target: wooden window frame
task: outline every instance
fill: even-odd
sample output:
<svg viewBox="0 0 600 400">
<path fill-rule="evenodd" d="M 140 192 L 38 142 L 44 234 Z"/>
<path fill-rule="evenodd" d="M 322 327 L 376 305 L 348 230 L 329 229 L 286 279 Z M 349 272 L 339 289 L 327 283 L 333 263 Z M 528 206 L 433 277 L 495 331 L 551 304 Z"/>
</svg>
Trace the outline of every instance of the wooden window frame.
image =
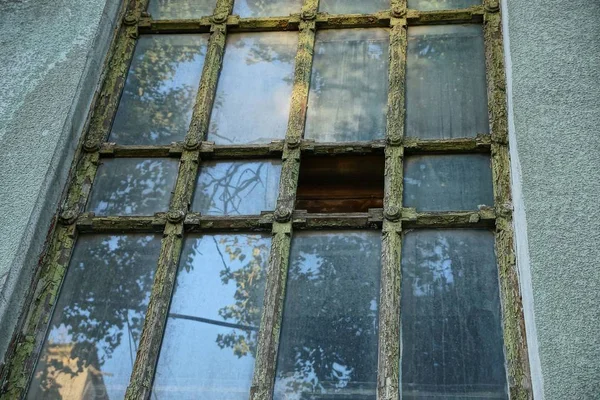
<svg viewBox="0 0 600 400">
<path fill-rule="evenodd" d="M 457 10 L 420 11 L 407 8 L 406 0 L 391 0 L 391 9 L 368 15 L 332 15 L 317 12 L 319 0 L 304 0 L 301 13 L 286 17 L 242 18 L 231 14 L 234 0 L 218 0 L 212 16 L 183 20 L 153 20 L 145 11 L 149 0 L 128 0 L 124 7 L 121 24 L 114 38 L 101 91 L 96 97 L 85 134 L 75 159 L 71 181 L 48 240 L 48 248 L 38 268 L 21 322 L 14 336 L 1 374 L 3 399 L 19 399 L 25 395 L 78 234 L 90 232 L 159 232 L 163 234 L 159 259 L 143 330 L 126 398 L 145 399 L 149 397 L 166 322 L 185 232 L 244 231 L 272 231 L 272 240 L 262 319 L 250 398 L 254 400 L 272 399 L 292 232 L 298 229 L 382 229 L 382 248 L 377 399 L 396 400 L 400 398 L 400 316 L 401 248 L 403 231 L 414 228 L 481 228 L 494 230 L 501 296 L 504 342 L 510 399 L 532 399 L 532 395 L 524 321 L 515 260 L 510 182 L 505 77 L 499 0 L 485 0 L 484 5 Z M 408 26 L 455 23 L 483 24 L 484 33 L 490 133 L 466 139 L 422 140 L 404 136 L 405 110 L 405 76 Z M 369 142 L 353 143 L 318 143 L 303 139 L 316 30 L 384 26 L 390 31 L 389 64 L 389 88 L 386 139 Z M 266 31 L 299 31 L 290 114 L 285 140 L 265 144 L 221 146 L 205 140 L 223 58 L 227 34 L 231 32 L 261 32 Z M 150 33 L 211 33 L 190 127 L 184 141 L 165 146 L 124 146 L 107 142 L 138 36 Z M 469 212 L 422 213 L 402 207 L 403 161 L 405 154 L 485 153 L 491 156 L 495 207 Z M 301 156 L 323 154 L 380 154 L 385 157 L 384 209 L 371 209 L 368 213 L 310 214 L 294 209 Z M 179 173 L 168 212 L 148 217 L 109 216 L 99 217 L 84 211 L 100 160 L 108 157 L 172 157 L 180 159 Z M 206 159 L 278 158 L 283 159 L 277 209 L 254 217 L 215 217 L 189 212 L 200 164 Z"/>
</svg>

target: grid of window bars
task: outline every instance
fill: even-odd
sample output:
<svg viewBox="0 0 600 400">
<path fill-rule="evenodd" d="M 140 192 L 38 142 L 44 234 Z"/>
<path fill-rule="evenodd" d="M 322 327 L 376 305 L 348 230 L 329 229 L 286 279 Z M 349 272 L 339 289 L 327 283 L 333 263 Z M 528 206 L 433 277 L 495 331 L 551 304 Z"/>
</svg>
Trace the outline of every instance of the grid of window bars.
<svg viewBox="0 0 600 400">
<path fill-rule="evenodd" d="M 79 397 L 171 398 L 210 397 L 210 392 L 178 391 L 203 374 L 228 372 L 232 380 L 248 380 L 250 398 L 420 398 L 454 382 L 453 377 L 428 365 L 441 362 L 423 355 L 436 349 L 418 345 L 437 327 L 423 327 L 434 315 L 419 314 L 419 291 L 431 289 L 435 282 L 424 283 L 426 273 L 447 283 L 461 278 L 430 267 L 433 259 L 465 264 L 456 274 L 481 275 L 463 283 L 490 321 L 480 326 L 449 322 L 441 341 L 457 342 L 461 329 L 497 328 L 501 338 L 480 341 L 483 350 L 461 342 L 456 351 L 441 349 L 441 354 L 461 358 L 445 364 L 465 375 L 481 374 L 489 389 L 461 387 L 444 388 L 443 396 L 475 395 L 479 398 L 531 398 L 524 326 L 514 258 L 501 26 L 498 1 L 442 0 L 341 1 L 319 0 L 263 2 L 257 12 L 244 0 L 191 1 L 130 0 L 115 39 L 102 90 L 99 94 L 50 246 L 36 277 L 31 303 L 3 374 L 3 397 L 41 396 L 30 382 L 46 382 L 57 369 L 65 368 L 83 375 Z M 336 269 L 353 262 L 360 268 L 342 289 L 358 298 L 363 291 L 372 301 L 360 317 L 371 316 L 366 328 L 352 333 L 368 337 L 356 341 L 346 335 L 349 352 L 344 356 L 377 365 L 345 365 L 339 360 L 327 361 L 332 383 L 314 383 L 310 378 L 323 363 L 285 359 L 284 346 L 302 352 L 301 324 L 309 323 L 320 305 L 303 297 L 333 300 L 313 287 L 304 293 L 300 277 L 317 279 L 301 260 L 324 257 L 313 249 L 321 245 Z M 384 208 L 352 213 L 307 213 L 295 208 L 301 161 L 307 155 L 379 155 L 385 158 Z M 376 58 L 389 51 L 387 101 L 379 115 L 382 65 L 365 61 L 369 71 L 344 70 L 337 60 L 357 49 L 326 47 L 349 36 L 368 43 L 366 52 Z M 90 360 L 69 359 L 74 341 L 81 354 L 96 354 L 96 345 L 106 348 L 129 341 L 131 367 L 118 366 L 112 390 L 107 391 L 103 375 Z M 329 62 L 337 74 L 363 74 L 365 83 L 348 76 L 364 93 L 362 104 L 327 86 L 315 93 Z M 121 305 L 126 315 L 117 316 L 122 333 L 107 328 L 96 344 L 82 339 L 67 330 L 67 322 L 92 329 L 117 312 L 111 304 Z M 358 123 L 340 130 L 320 109 L 341 100 L 358 108 Z M 240 359 L 251 352 L 255 363 L 216 362 L 209 354 L 192 350 L 216 345 L 230 350 Z M 186 335 L 199 340 L 208 333 L 184 328 L 186 321 L 207 324 L 217 343 L 182 341 Z M 442 89 L 426 85 L 442 76 L 450 63 L 465 70 L 449 78 L 456 81 Z M 431 42 L 454 36 L 455 54 L 431 53 Z M 236 304 L 219 304 L 218 285 L 236 281 L 232 293 Z M 483 359 L 480 370 L 465 369 L 465 362 L 473 354 Z M 181 357 L 188 349 L 193 356 L 177 369 L 167 359 Z M 203 273 L 201 268 L 216 264 L 225 268 L 217 274 Z M 49 333 L 58 345 L 49 348 L 46 337 L 50 318 L 55 326 Z M 480 79 L 488 91 L 479 96 L 472 82 Z M 195 316 L 196 306 L 211 309 L 214 315 Z M 455 97 L 462 88 L 476 94 L 470 99 Z M 197 358 L 207 357 L 209 365 L 194 369 Z M 265 188 L 256 197 L 249 188 L 259 184 Z M 152 86 L 152 79 L 171 79 L 168 84 Z M 384 120 L 364 118 L 364 108 Z M 319 339 L 343 332 L 313 333 Z M 162 101 L 162 109 L 139 99 Z M 276 111 L 285 114 L 285 119 L 266 117 Z M 110 304 L 90 307 L 97 297 Z M 494 336 L 493 329 L 469 334 Z M 443 307 L 450 296 L 428 307 Z M 318 319 L 305 328 L 319 331 Z M 241 398 L 232 383 L 234 394 L 218 398 Z M 113 263 L 117 272 L 98 268 Z M 190 275 L 177 280 L 182 268 Z M 80 289 L 84 297 L 67 295 Z M 454 319 L 451 310 L 441 318 Z M 45 358 L 36 364 L 41 351 Z"/>
</svg>

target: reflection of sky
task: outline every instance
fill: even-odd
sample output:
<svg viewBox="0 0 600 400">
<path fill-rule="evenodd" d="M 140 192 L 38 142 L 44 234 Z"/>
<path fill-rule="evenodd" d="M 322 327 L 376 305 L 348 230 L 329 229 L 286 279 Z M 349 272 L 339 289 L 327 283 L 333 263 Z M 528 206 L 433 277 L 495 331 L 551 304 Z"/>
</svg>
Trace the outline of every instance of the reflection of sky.
<svg viewBox="0 0 600 400">
<path fill-rule="evenodd" d="M 229 334 L 233 332 L 243 335 L 242 331 L 201 322 L 173 318 L 169 318 L 156 373 L 152 398 L 157 399 L 247 399 L 253 372 L 254 358 L 250 355 L 238 358 L 230 347 L 221 349 L 216 342 L 217 334 Z M 235 303 L 236 281 L 231 279 L 226 285 L 221 280 L 220 273 L 225 268 L 224 264 L 233 271 L 240 269 L 253 259 L 253 253 L 258 246 L 267 246 L 261 253 L 265 269 L 271 239 L 258 235 L 206 235 L 199 237 L 186 239 L 181 263 L 186 262 L 188 253 L 192 255 L 191 270 L 180 268 L 170 313 L 174 313 L 211 319 L 219 321 L 226 321 L 219 314 L 219 309 Z M 230 254 L 236 248 L 241 249 L 240 256 L 245 256 L 243 261 L 231 259 Z M 264 279 L 258 283 L 262 287 Z M 232 250 L 226 251 L 229 244 Z M 236 323 L 235 319 L 226 322 Z M 261 294 L 263 289 L 259 288 Z"/>
<path fill-rule="evenodd" d="M 228 36 L 222 71 L 219 80 L 215 102 L 212 113 L 208 140 L 221 144 L 263 143 L 284 138 L 286 130 L 292 91 L 293 71 L 293 63 L 297 48 L 298 33 L 293 32 L 269 32 L 265 33 L 233 34 Z M 263 52 L 268 54 L 266 59 Z"/>
<path fill-rule="evenodd" d="M 242 17 L 256 17 L 279 16 L 286 16 L 293 13 L 300 13 L 303 0 L 235 0 L 233 14 Z M 258 4 L 266 4 L 264 11 L 258 8 Z"/>
<path fill-rule="evenodd" d="M 148 8 L 148 12 L 151 14 L 153 19 L 177 19 L 198 18 L 205 16 L 212 15 L 215 6 L 216 0 L 150 0 Z"/>
<path fill-rule="evenodd" d="M 373 13 L 390 8 L 390 0 L 320 0 L 319 7 L 319 11 L 334 14 L 360 14 Z"/>
<path fill-rule="evenodd" d="M 482 4 L 482 0 L 408 0 L 408 8 L 416 9 L 426 11 L 433 10 L 454 9 L 480 5 Z"/>
</svg>

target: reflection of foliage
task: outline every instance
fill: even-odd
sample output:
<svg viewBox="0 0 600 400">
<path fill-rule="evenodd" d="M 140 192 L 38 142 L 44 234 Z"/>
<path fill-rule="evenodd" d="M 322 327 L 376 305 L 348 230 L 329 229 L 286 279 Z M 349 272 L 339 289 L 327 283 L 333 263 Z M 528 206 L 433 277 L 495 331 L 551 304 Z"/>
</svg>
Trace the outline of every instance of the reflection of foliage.
<svg viewBox="0 0 600 400">
<path fill-rule="evenodd" d="M 111 139 L 121 144 L 167 144 L 173 141 L 182 140 L 188 128 L 201 74 L 207 42 L 207 35 L 150 35 L 141 37 L 138 42 L 119 108 L 112 128 Z"/>
<path fill-rule="evenodd" d="M 205 16 L 212 15 L 214 9 L 216 4 L 216 0 L 150 0 L 148 8 L 148 11 L 154 19 L 177 19 L 198 18 Z"/>
<path fill-rule="evenodd" d="M 402 325 L 404 342 L 403 351 L 403 387 L 406 392 L 464 393 L 480 391 L 503 392 L 505 383 L 497 276 L 493 250 L 493 235 L 488 232 L 454 230 L 443 232 L 421 231 L 407 235 L 403 249 Z M 430 340 L 421 340 L 424 336 Z"/>
<path fill-rule="evenodd" d="M 408 7 L 411 8 L 427 11 L 428 10 L 443 10 L 464 8 L 483 4 L 482 3 L 482 0 L 408 0 Z"/>
<path fill-rule="evenodd" d="M 160 243 L 154 236 L 129 235 L 104 237 L 91 236 L 79 238 L 51 324 L 51 331 L 36 372 L 32 388 L 34 392 L 40 389 L 39 398 L 56 398 L 61 386 L 55 382 L 59 372 L 74 377 L 86 370 L 101 371 L 105 362 L 112 358 L 116 349 L 128 344 L 131 365 L 135 357 L 136 347 L 141 335 L 145 311 L 147 307 Z M 69 358 L 51 357 L 51 348 L 62 343 L 71 346 Z"/>
</svg>

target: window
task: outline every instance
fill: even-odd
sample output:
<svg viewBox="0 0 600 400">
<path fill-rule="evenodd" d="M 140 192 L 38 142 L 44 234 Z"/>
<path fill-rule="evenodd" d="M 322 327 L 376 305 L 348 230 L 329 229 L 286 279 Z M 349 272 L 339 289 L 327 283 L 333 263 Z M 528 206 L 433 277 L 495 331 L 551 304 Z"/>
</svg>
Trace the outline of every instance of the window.
<svg viewBox="0 0 600 400">
<path fill-rule="evenodd" d="M 103 85 L 54 231 L 2 380 L 6 398 L 248 399 L 328 399 L 531 398 L 526 343 L 514 257 L 500 16 L 496 0 L 384 0 L 378 1 L 294 0 L 129 0 Z"/>
</svg>

